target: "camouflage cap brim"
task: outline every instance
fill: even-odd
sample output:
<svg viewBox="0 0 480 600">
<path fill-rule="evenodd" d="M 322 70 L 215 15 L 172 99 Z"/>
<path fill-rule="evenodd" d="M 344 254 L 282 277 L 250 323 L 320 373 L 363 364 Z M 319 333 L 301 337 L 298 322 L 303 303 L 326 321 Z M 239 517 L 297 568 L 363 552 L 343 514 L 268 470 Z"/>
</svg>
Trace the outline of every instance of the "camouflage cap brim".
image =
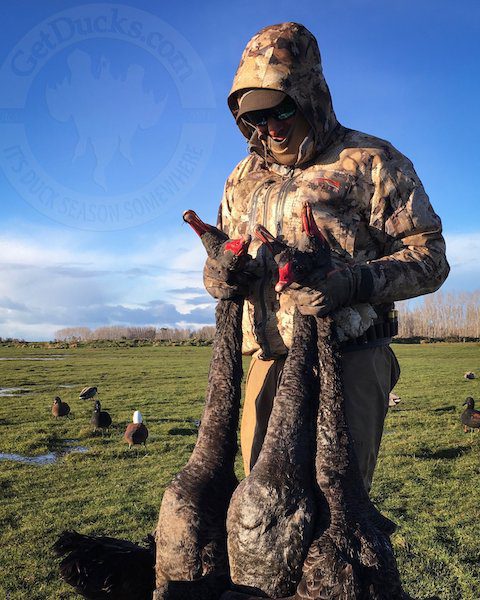
<svg viewBox="0 0 480 600">
<path fill-rule="evenodd" d="M 281 103 L 287 96 L 284 92 L 278 90 L 266 89 L 252 89 L 244 93 L 239 100 L 239 109 L 236 118 L 237 122 L 245 113 L 261 110 L 266 110 L 274 107 Z"/>
</svg>

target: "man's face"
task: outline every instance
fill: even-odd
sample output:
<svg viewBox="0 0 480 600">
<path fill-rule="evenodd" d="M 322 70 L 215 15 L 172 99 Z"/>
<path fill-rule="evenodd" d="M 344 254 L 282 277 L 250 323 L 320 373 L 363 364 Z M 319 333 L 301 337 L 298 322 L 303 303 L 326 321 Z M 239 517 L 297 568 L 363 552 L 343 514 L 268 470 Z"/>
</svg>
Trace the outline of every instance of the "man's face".
<svg viewBox="0 0 480 600">
<path fill-rule="evenodd" d="M 272 108 L 264 110 L 253 111 L 245 114 L 243 118 L 245 122 L 256 127 L 259 134 L 264 136 L 269 135 L 275 142 L 281 142 L 285 140 L 295 119 L 297 110 L 294 101 L 289 98 L 285 98 L 280 104 Z"/>
<path fill-rule="evenodd" d="M 295 119 L 295 114 L 293 116 L 283 120 L 279 120 L 274 117 L 269 117 L 266 125 L 262 126 L 257 126 L 258 134 L 266 135 L 270 136 L 275 142 L 281 142 L 285 140 L 292 124 Z"/>
</svg>

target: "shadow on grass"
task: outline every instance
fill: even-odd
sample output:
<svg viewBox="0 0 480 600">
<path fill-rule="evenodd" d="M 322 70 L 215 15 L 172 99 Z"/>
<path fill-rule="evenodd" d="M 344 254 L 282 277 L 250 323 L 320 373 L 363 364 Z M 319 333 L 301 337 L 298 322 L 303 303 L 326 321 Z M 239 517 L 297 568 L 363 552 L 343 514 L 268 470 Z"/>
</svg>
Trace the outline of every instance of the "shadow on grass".
<svg viewBox="0 0 480 600">
<path fill-rule="evenodd" d="M 197 429 L 187 428 L 173 428 L 168 431 L 169 435 L 184 436 L 188 436 L 193 435 L 197 433 Z"/>
<path fill-rule="evenodd" d="M 13 485 L 12 487 L 12 482 L 8 480 L 3 480 L 2 483 L 2 495 L 6 500 L 6 498 L 10 498 L 14 496 Z"/>
<path fill-rule="evenodd" d="M 149 423 L 177 423 L 184 424 L 185 422 L 190 420 L 191 419 L 179 418 L 156 418 L 152 417 L 154 418 L 149 418 Z"/>
<path fill-rule="evenodd" d="M 443 414 L 444 413 L 455 412 L 457 409 L 457 407 L 453 405 L 449 405 L 451 406 L 440 407 L 435 409 L 434 408 L 432 412 Z"/>
<path fill-rule="evenodd" d="M 85 435 L 85 437 L 92 438 L 98 438 L 107 440 L 111 439 L 115 439 L 119 434 L 123 434 L 126 425 L 112 425 L 107 429 L 102 430 L 100 427 L 96 430 L 89 430 Z"/>
<path fill-rule="evenodd" d="M 461 456 L 472 449 L 468 446 L 459 446 L 452 448 L 443 448 L 436 451 L 432 451 L 427 448 L 423 448 L 416 452 L 407 455 L 422 459 L 431 460 L 446 459 L 448 460 L 457 458 Z"/>
</svg>

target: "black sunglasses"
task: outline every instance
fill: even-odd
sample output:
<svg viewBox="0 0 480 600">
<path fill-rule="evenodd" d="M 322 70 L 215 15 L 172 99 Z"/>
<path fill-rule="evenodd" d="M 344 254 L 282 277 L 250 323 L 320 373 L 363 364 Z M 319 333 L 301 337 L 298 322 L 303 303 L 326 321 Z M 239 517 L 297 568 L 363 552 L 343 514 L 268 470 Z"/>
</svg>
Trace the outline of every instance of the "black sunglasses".
<svg viewBox="0 0 480 600">
<path fill-rule="evenodd" d="M 290 98 L 286 98 L 278 106 L 268 109 L 249 112 L 242 116 L 242 119 L 249 125 L 256 127 L 263 127 L 267 125 L 269 117 L 279 121 L 286 120 L 295 115 L 297 109 L 294 101 Z"/>
</svg>

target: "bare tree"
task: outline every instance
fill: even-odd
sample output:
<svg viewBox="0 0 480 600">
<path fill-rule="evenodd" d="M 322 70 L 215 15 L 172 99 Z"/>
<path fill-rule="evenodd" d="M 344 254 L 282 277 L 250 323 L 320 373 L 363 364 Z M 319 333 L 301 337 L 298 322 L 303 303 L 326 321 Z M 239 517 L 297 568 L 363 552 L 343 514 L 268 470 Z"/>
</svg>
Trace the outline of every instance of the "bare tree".
<svg viewBox="0 0 480 600">
<path fill-rule="evenodd" d="M 155 340 L 156 335 L 156 331 L 155 327 L 148 326 L 146 327 L 127 327 L 127 339 Z"/>
<path fill-rule="evenodd" d="M 90 339 L 92 335 L 92 331 L 87 327 L 82 327 L 69 327 L 60 329 L 56 331 L 54 337 L 55 341 L 64 341 L 71 342 L 86 341 Z"/>
<path fill-rule="evenodd" d="M 197 339 L 205 341 L 212 341 L 215 335 L 215 326 L 211 325 L 212 326 L 205 326 L 192 333 Z"/>
<path fill-rule="evenodd" d="M 448 292 L 438 291 L 425 297 L 421 300 L 409 300 L 398 303 L 399 317 L 399 337 L 404 338 L 418 337 L 442 339 L 452 339 L 473 338 L 478 339 L 480 335 L 480 289 L 472 292 Z"/>
</svg>

